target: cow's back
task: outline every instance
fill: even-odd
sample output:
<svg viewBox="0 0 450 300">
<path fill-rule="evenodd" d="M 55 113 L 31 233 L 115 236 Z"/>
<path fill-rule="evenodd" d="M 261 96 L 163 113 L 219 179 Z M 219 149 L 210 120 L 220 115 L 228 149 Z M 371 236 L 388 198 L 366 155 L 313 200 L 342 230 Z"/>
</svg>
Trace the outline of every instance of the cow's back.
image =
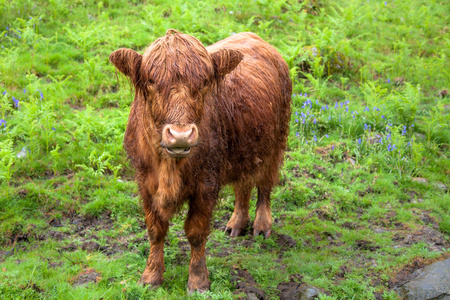
<svg viewBox="0 0 450 300">
<path fill-rule="evenodd" d="M 286 143 L 289 128 L 290 108 L 292 85 L 287 64 L 278 52 L 254 33 L 239 33 L 207 47 L 208 52 L 212 53 L 224 48 L 239 50 L 245 56 L 237 68 L 227 75 L 221 85 L 218 103 L 220 113 L 219 117 L 225 126 L 224 139 L 227 143 L 225 175 L 223 179 L 224 183 L 240 180 L 244 177 L 261 174 L 270 170 L 264 169 L 268 167 L 278 168 L 281 162 Z"/>
</svg>

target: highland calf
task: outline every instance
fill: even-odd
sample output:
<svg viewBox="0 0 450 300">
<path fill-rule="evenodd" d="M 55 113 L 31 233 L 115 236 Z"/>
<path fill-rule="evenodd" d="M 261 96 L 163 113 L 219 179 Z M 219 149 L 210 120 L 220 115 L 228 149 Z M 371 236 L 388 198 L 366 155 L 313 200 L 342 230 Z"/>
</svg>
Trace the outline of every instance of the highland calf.
<svg viewBox="0 0 450 300">
<path fill-rule="evenodd" d="M 209 283 L 205 257 L 205 246 L 213 210 L 221 185 L 233 184 L 235 195 L 235 209 L 226 226 L 232 236 L 239 236 L 249 220 L 249 201 L 253 187 L 257 186 L 258 194 L 253 231 L 254 235 L 264 234 L 266 238 L 270 236 L 272 223 L 270 207 L 270 193 L 278 178 L 278 170 L 282 161 L 288 134 L 292 85 L 287 64 L 276 50 L 253 33 L 242 33 L 234 35 L 207 47 L 194 37 L 169 29 L 165 36 L 158 39 L 141 55 L 130 49 L 119 49 L 110 54 L 110 60 L 118 70 L 128 76 L 135 87 L 135 97 L 130 113 L 124 140 L 125 148 L 137 172 L 136 176 L 145 212 L 145 218 L 151 245 L 149 257 L 141 279 L 142 284 L 161 285 L 165 271 L 163 249 L 170 218 L 188 201 L 189 207 L 184 228 L 191 247 L 188 286 L 189 291 L 209 289 Z"/>
</svg>

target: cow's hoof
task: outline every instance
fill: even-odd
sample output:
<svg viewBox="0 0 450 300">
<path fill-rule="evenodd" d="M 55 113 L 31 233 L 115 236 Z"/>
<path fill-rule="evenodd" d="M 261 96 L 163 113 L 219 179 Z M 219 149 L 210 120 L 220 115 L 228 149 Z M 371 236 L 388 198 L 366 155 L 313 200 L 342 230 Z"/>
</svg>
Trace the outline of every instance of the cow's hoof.
<svg viewBox="0 0 450 300">
<path fill-rule="evenodd" d="M 264 236 L 267 240 L 269 238 L 271 234 L 271 230 L 269 229 L 264 231 L 256 230 L 255 228 L 253 235 L 255 236 L 259 236 L 260 234 L 264 234 Z"/>
<path fill-rule="evenodd" d="M 206 289 L 204 289 L 190 290 L 189 287 L 187 292 L 189 296 L 193 295 L 196 292 L 201 294 L 206 293 L 209 289 L 210 288 Z"/>
<path fill-rule="evenodd" d="M 147 273 L 146 274 L 145 270 L 141 277 L 140 282 L 141 285 L 146 286 L 153 289 L 158 287 L 161 286 L 162 283 L 164 279 L 163 276 L 155 276 L 155 274 Z"/>
<path fill-rule="evenodd" d="M 230 232 L 230 236 L 232 237 L 236 237 L 240 235 L 241 235 L 242 231 L 242 229 L 236 228 L 234 228 L 226 227 L 225 231 L 228 232 Z"/>
<path fill-rule="evenodd" d="M 190 295 L 194 293 L 194 292 L 203 293 L 208 292 L 210 288 L 210 283 L 208 279 L 205 283 L 195 286 L 197 285 L 188 283 L 188 292 Z"/>
</svg>

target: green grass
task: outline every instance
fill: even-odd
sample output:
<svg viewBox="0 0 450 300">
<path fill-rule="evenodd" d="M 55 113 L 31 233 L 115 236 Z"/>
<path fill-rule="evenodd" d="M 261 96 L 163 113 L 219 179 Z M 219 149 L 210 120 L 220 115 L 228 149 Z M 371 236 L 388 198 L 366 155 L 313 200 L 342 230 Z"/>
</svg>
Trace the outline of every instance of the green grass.
<svg viewBox="0 0 450 300">
<path fill-rule="evenodd" d="M 235 299 L 243 296 L 232 281 L 236 279 L 233 269 L 247 270 L 267 297 L 277 299 L 279 292 L 276 285 L 289 281 L 292 274 L 299 274 L 307 282 L 326 291 L 321 299 L 398 299 L 392 281 L 403 268 L 416 262 L 430 262 L 449 256 L 450 221 L 449 172 L 450 117 L 448 92 L 450 79 L 449 17 L 450 7 L 443 1 L 291 1 L 152 1 L 37 1 L 0 1 L 0 264 L 0 293 L 3 299 L 33 298 L 63 299 Z M 189 248 L 183 229 L 185 211 L 173 219 L 165 248 L 166 280 L 160 288 L 152 290 L 138 285 L 149 250 L 137 188 L 122 143 L 133 92 L 128 82 L 108 61 L 109 54 L 121 46 L 141 51 L 170 27 L 192 35 L 207 45 L 240 31 L 253 31 L 277 48 L 289 64 L 294 88 L 290 135 L 280 182 L 273 192 L 273 236 L 267 240 L 245 236 L 231 239 L 222 231 L 232 210 L 234 197 L 230 188 L 224 188 L 214 214 L 213 229 L 207 244 L 207 262 L 210 273 L 211 292 L 187 296 Z M 428 238 L 430 230 L 446 245 L 438 247 Z M 95 274 L 85 285 L 80 281 L 90 274 Z M 255 199 L 253 195 L 251 214 L 253 218 Z"/>
</svg>

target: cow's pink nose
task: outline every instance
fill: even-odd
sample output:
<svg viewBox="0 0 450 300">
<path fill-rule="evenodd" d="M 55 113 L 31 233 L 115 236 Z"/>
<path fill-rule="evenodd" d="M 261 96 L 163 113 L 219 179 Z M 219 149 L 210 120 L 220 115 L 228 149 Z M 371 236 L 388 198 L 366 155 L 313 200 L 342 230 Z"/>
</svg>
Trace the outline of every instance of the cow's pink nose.
<svg viewBox="0 0 450 300">
<path fill-rule="evenodd" d="M 197 145 L 198 139 L 198 131 L 197 126 L 193 124 L 179 126 L 181 125 L 168 124 L 163 128 L 162 137 L 162 146 L 166 148 L 167 152 L 174 157 L 183 157 L 190 153 L 190 148 Z"/>
</svg>

